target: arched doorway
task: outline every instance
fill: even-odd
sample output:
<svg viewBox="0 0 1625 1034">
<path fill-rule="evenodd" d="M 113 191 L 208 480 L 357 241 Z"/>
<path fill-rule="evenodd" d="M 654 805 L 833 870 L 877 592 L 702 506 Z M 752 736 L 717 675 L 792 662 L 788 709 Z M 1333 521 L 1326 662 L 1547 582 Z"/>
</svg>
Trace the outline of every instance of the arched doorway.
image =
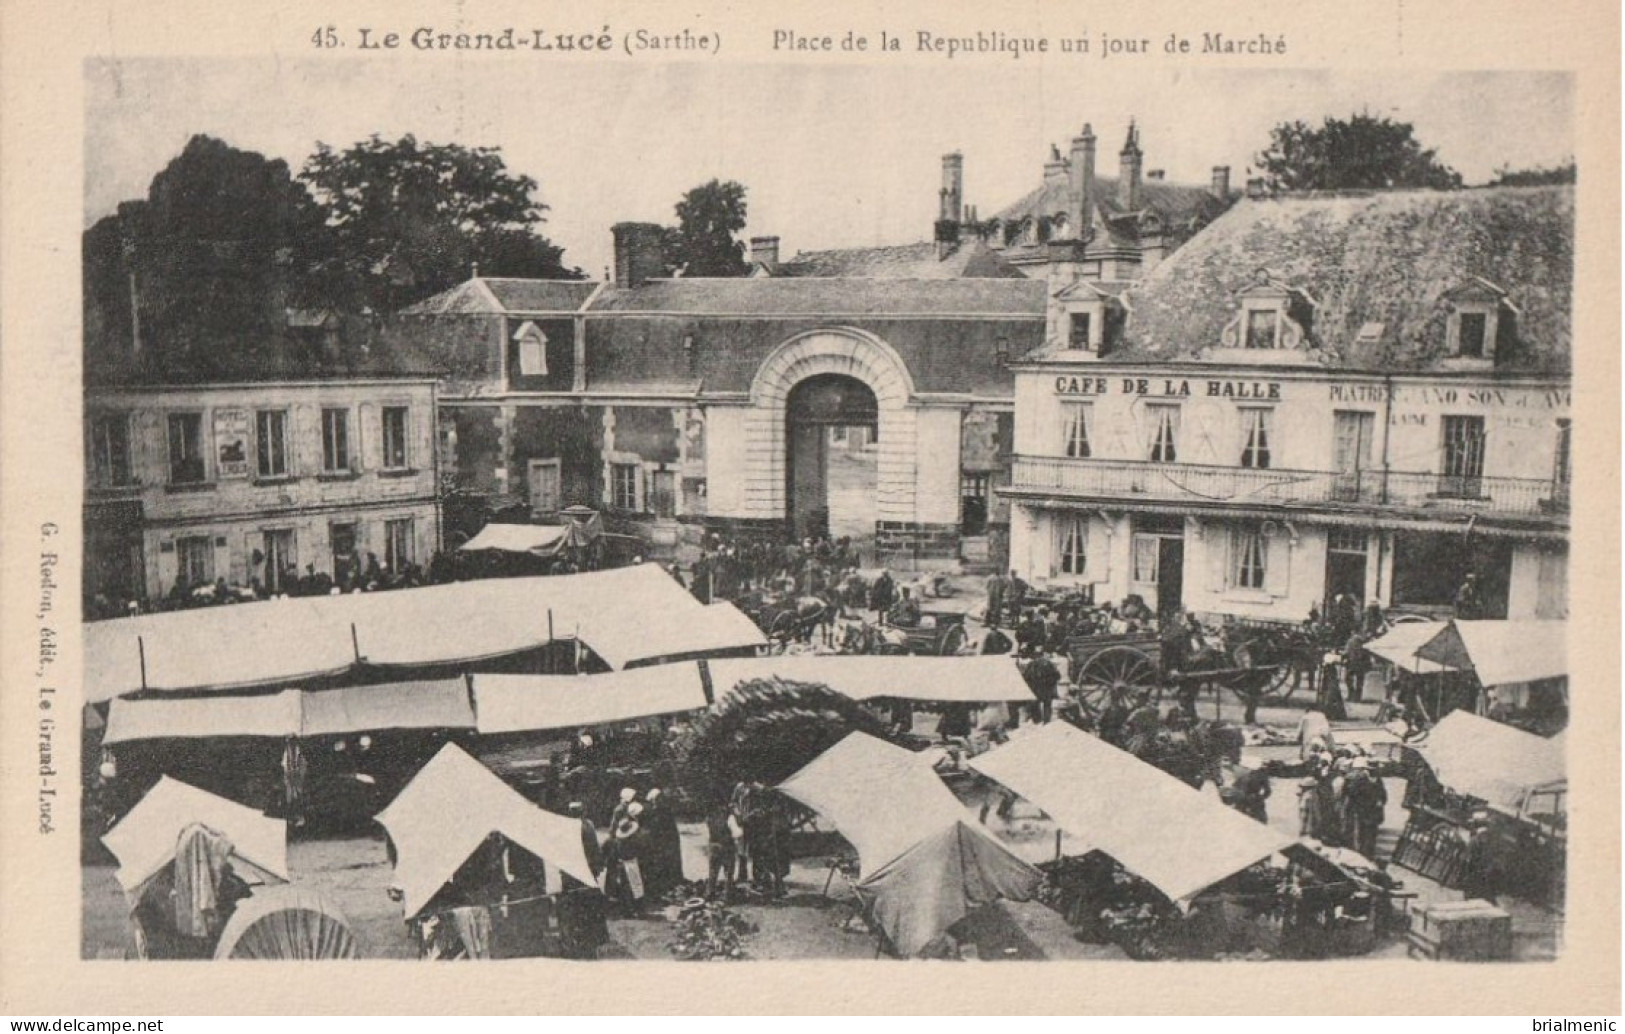
<svg viewBox="0 0 1625 1034">
<path fill-rule="evenodd" d="M 879 405 L 875 392 L 861 380 L 843 373 L 819 373 L 799 381 L 789 392 L 785 407 L 787 516 L 793 536 L 866 539 L 874 533 L 877 511 Z"/>
</svg>

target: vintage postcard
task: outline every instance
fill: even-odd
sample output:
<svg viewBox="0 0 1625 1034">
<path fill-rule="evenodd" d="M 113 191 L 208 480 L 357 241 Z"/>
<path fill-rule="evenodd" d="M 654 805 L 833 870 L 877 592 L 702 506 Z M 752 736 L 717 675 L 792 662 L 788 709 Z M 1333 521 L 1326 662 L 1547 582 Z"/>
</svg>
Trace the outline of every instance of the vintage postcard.
<svg viewBox="0 0 1625 1034">
<path fill-rule="evenodd" d="M 250 11 L 199 4 L 11 4 L 3 17 L 4 640 L 0 1012 L 541 1012 L 1618 1013 L 1618 15 L 1594 4 L 1382 4 L 806 5 L 311 4 Z"/>
</svg>

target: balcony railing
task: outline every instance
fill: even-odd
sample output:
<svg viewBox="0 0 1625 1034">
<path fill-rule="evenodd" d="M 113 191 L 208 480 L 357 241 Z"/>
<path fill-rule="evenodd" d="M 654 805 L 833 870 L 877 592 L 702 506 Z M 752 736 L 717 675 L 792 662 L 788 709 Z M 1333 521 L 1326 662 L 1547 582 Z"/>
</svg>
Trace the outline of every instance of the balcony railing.
<svg viewBox="0 0 1625 1034">
<path fill-rule="evenodd" d="M 1554 516 L 1568 513 L 1568 487 L 1549 480 L 1374 471 L 1351 472 L 1263 469 L 1109 460 L 1019 456 L 1015 459 L 1011 488 L 1015 492 L 1036 492 L 1087 498 L 1113 498 L 1240 505 L 1351 505 L 1511 516 Z"/>
</svg>

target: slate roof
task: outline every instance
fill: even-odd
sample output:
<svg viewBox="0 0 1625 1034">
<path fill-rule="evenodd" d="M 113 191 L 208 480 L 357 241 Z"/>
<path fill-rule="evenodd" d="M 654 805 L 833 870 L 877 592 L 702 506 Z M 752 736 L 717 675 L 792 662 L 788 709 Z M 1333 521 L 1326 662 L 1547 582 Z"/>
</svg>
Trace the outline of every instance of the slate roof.
<svg viewBox="0 0 1625 1034">
<path fill-rule="evenodd" d="M 1472 282 L 1487 281 L 1505 292 L 1513 313 L 1501 320 L 1496 369 L 1538 373 L 1567 373 L 1571 367 L 1574 213 L 1572 186 L 1291 196 L 1243 201 L 1155 268 L 1128 296 L 1132 311 L 1126 330 L 1127 347 L 1112 354 L 1121 361 L 1183 358 L 1216 344 L 1235 311 L 1236 295 L 1267 269 L 1273 279 L 1310 294 L 1317 303 L 1307 335 L 1335 367 L 1365 369 L 1427 370 L 1447 358 L 1446 321 L 1451 306 L 1443 296 Z M 1381 335 L 1361 339 L 1361 327 L 1382 323 Z"/>
<path fill-rule="evenodd" d="M 904 245 L 802 252 L 771 269 L 771 275 L 782 277 L 842 277 L 906 279 L 995 278 L 1021 278 L 1026 275 L 984 244 L 974 241 L 956 246 L 946 258 L 938 259 L 936 245 L 930 241 Z"/>
<path fill-rule="evenodd" d="M 1136 221 L 1141 213 L 1153 213 L 1162 221 L 1166 233 L 1183 240 L 1223 212 L 1230 202 L 1216 197 L 1207 185 L 1189 185 L 1142 178 L 1140 191 L 1141 207 L 1131 213 L 1119 204 L 1117 178 L 1096 176 L 1091 196 L 1094 224 L 1109 235 L 1102 242 L 1131 246 L 1137 240 Z M 1069 211 L 1069 190 L 1067 181 L 1050 179 L 1016 202 L 995 214 L 994 218 L 1005 223 L 1029 217 L 1051 216 Z M 1009 251 L 1020 250 L 1019 245 Z"/>
<path fill-rule="evenodd" d="M 597 287 L 598 282 L 584 281 L 490 277 L 476 277 L 399 311 L 401 315 L 440 315 L 462 313 L 567 313 L 577 311 Z"/>
<path fill-rule="evenodd" d="M 912 316 L 969 315 L 1022 317 L 1043 321 L 1045 303 L 1045 282 L 1026 278 L 894 279 L 878 278 L 790 277 L 782 278 L 685 278 L 652 280 L 634 287 L 610 285 L 590 305 L 589 313 L 669 313 L 779 317 L 810 315 L 833 316 Z"/>
</svg>

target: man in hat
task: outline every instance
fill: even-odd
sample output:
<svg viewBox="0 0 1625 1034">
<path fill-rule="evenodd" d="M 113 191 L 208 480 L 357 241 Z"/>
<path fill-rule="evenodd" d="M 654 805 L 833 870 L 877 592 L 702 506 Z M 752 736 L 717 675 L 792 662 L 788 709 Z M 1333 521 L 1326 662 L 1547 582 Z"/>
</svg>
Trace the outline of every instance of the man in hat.
<svg viewBox="0 0 1625 1034">
<path fill-rule="evenodd" d="M 1000 615 L 1004 601 L 1006 582 L 1004 576 L 1001 571 L 995 570 L 988 578 L 986 584 L 986 605 L 984 622 L 988 628 L 996 628 L 1000 621 Z"/>
<path fill-rule="evenodd" d="M 1349 845 L 1358 853 L 1374 861 L 1378 834 L 1387 802 L 1387 793 L 1382 781 L 1371 772 L 1368 759 L 1362 756 L 1355 756 L 1350 764 L 1343 788 L 1343 810 Z"/>
<path fill-rule="evenodd" d="M 645 872 L 649 895 L 659 897 L 683 882 L 680 836 L 675 815 L 662 790 L 657 787 L 647 791 L 641 823 L 645 832 Z"/>
<path fill-rule="evenodd" d="M 627 786 L 620 791 L 618 802 L 612 812 L 610 824 L 612 830 L 620 823 L 628 817 L 630 809 L 636 800 L 636 790 Z"/>
<path fill-rule="evenodd" d="M 868 598 L 869 607 L 875 612 L 877 622 L 883 621 L 895 601 L 895 591 L 896 587 L 889 570 L 883 569 L 873 584 L 869 587 Z"/>
<path fill-rule="evenodd" d="M 735 823 L 727 806 L 723 804 L 715 804 L 708 810 L 706 822 L 708 838 L 707 850 L 708 864 L 705 892 L 707 899 L 716 899 L 720 877 L 722 885 L 722 899 L 725 903 L 733 898 L 734 886 L 734 869 L 737 853 L 737 845 L 734 830 Z"/>
<path fill-rule="evenodd" d="M 1489 812 L 1479 811 L 1473 814 L 1468 824 L 1468 835 L 1459 886 L 1464 899 L 1478 899 L 1497 904 L 1496 884 L 1492 851 L 1492 834 Z"/>
<path fill-rule="evenodd" d="M 1045 653 L 1041 652 L 1025 663 L 1022 672 L 1025 681 L 1035 698 L 1031 712 L 1035 722 L 1046 724 L 1050 722 L 1060 680 L 1060 671 Z"/>
<path fill-rule="evenodd" d="M 1463 620 L 1477 620 L 1483 617 L 1483 604 L 1475 573 L 1469 572 L 1455 595 L 1453 603 L 1454 617 Z"/>
<path fill-rule="evenodd" d="M 1319 840 L 1323 832 L 1324 820 L 1320 787 L 1322 780 L 1313 776 L 1306 776 L 1298 783 L 1300 826 L 1300 837 Z"/>
</svg>

